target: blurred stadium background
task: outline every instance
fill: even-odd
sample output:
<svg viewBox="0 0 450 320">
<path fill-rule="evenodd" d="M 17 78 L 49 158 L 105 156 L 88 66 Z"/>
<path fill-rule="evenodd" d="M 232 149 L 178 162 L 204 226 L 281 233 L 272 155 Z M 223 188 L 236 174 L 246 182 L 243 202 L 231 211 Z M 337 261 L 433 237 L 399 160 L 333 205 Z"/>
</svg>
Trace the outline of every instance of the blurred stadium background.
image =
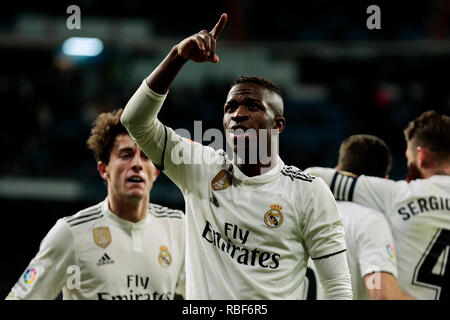
<svg viewBox="0 0 450 320">
<path fill-rule="evenodd" d="M 287 128 L 280 138 L 280 153 L 285 162 L 303 169 L 312 165 L 335 166 L 339 143 L 348 135 L 358 133 L 375 134 L 386 141 L 393 153 L 392 179 L 403 179 L 406 170 L 405 145 L 402 131 L 409 120 L 428 109 L 450 114 L 450 92 L 448 84 L 450 61 L 450 0 L 412 1 L 333 1 L 273 2 L 224 0 L 175 2 L 130 0 L 117 2 L 85 0 L 54 3 L 50 5 L 35 1 L 29 5 L 11 3 L 2 8 L 0 24 L 0 95 L 2 118 L 1 132 L 0 193 L 2 216 L 2 268 L 0 284 L 0 298 L 4 298 L 36 252 L 42 239 L 58 219 L 104 199 L 106 191 L 86 142 L 91 125 L 97 114 L 124 106 L 144 77 L 154 69 L 174 44 L 203 28 L 212 28 L 222 11 L 229 14 L 228 24 L 219 41 L 218 51 L 221 61 L 218 65 L 189 63 L 174 83 L 160 118 L 172 128 L 185 128 L 193 132 L 194 120 L 202 120 L 203 129 L 221 128 L 222 108 L 230 82 L 240 75 L 257 75 L 267 77 L 280 85 L 285 97 Z M 151 193 L 151 201 L 184 210 L 182 194 L 164 175 L 160 175 Z M 95 37 L 103 42 L 103 51 L 94 57 L 71 56 L 63 51 L 62 45 L 69 37 Z M 381 30 L 370 30 L 366 28 L 367 6 L 375 3 L 381 7 Z M 81 8 L 81 30 L 68 30 L 66 8 L 73 3 Z"/>
</svg>

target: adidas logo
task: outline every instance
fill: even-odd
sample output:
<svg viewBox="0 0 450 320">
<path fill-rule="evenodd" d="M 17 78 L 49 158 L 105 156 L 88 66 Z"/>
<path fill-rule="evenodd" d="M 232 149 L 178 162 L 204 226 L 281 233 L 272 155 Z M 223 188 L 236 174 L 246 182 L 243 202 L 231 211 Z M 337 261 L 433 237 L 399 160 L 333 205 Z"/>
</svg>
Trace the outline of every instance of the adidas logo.
<svg viewBox="0 0 450 320">
<path fill-rule="evenodd" d="M 109 264 L 111 264 L 115 262 L 109 257 L 107 253 L 103 253 L 105 254 L 98 260 L 97 265 L 98 266 Z"/>
</svg>

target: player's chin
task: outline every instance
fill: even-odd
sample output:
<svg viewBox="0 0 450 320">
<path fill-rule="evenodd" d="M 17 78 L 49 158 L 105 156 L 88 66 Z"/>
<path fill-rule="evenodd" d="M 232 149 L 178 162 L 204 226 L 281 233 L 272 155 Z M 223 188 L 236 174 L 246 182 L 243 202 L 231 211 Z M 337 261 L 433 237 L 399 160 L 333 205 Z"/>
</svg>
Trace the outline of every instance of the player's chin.
<svg viewBox="0 0 450 320">
<path fill-rule="evenodd" d="M 232 146 L 235 151 L 236 151 L 238 146 L 241 148 L 248 149 L 249 145 L 254 142 L 252 138 L 246 135 L 237 135 L 231 134 L 227 136 L 227 143 Z"/>
<path fill-rule="evenodd" d="M 126 194 L 128 198 L 141 199 L 148 195 L 150 191 L 148 188 L 136 188 L 136 187 L 127 190 Z"/>
</svg>

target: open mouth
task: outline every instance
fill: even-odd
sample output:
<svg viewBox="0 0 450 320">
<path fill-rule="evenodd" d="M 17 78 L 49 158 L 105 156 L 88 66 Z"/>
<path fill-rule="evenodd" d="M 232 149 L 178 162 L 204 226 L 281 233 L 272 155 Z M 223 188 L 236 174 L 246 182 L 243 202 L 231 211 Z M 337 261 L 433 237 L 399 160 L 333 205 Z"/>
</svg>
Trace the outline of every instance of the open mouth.
<svg viewBox="0 0 450 320">
<path fill-rule="evenodd" d="M 141 177 L 137 176 L 134 176 L 129 178 L 128 177 L 127 182 L 136 183 L 143 183 L 144 181 Z"/>
<path fill-rule="evenodd" d="M 249 129 L 245 126 L 243 125 L 235 125 L 231 127 L 231 130 L 240 130 L 238 129 L 245 131 Z"/>
<path fill-rule="evenodd" d="M 246 135 L 249 128 L 246 127 L 242 125 L 235 125 L 231 127 L 232 128 L 228 130 L 233 136 L 237 136 Z"/>
<path fill-rule="evenodd" d="M 256 137 L 256 132 L 253 128 L 248 128 L 242 125 L 235 125 L 230 128 L 232 129 L 228 129 L 228 133 L 234 140 L 239 139 L 246 138 L 244 139 L 249 139 L 253 137 Z"/>
</svg>

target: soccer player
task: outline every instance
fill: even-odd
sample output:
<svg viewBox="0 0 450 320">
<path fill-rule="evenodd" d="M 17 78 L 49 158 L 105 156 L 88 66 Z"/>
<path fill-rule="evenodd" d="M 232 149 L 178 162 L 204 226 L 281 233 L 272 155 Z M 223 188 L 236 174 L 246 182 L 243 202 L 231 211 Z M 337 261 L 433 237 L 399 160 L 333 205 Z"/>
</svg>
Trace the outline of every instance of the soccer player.
<svg viewBox="0 0 450 320">
<path fill-rule="evenodd" d="M 397 278 L 397 265 L 395 253 L 395 247 L 390 227 L 386 217 L 380 212 L 362 206 L 352 202 L 338 201 L 338 207 L 343 218 L 346 244 L 347 248 L 347 258 L 352 281 L 353 300 L 412 299 L 398 287 Z M 346 138 L 340 146 L 337 169 L 342 173 L 355 177 L 363 174 L 387 179 L 390 169 L 392 160 L 390 150 L 383 140 L 373 135 L 358 134 Z M 306 293 L 310 292 L 309 299 L 321 298 L 320 284 L 317 280 L 314 265 L 308 264 L 311 271 L 307 276 L 310 285 L 306 286 Z M 315 291 L 313 287 L 313 280 L 317 286 Z"/>
<path fill-rule="evenodd" d="M 313 174 L 322 177 L 329 186 L 337 199 L 352 201 L 379 210 L 385 214 L 390 223 L 397 251 L 398 265 L 398 284 L 405 292 L 418 299 L 450 299 L 450 256 L 449 251 L 450 239 L 450 117 L 431 110 L 425 112 L 409 123 L 404 132 L 407 145 L 406 154 L 408 169 L 407 181 L 396 181 L 366 176 L 352 177 L 331 169 L 318 167 L 307 169 Z"/>
<path fill-rule="evenodd" d="M 74 215 L 60 219 L 42 241 L 39 250 L 6 299 L 31 299 L 36 300 L 55 299 L 62 289 L 63 299 L 116 300 L 165 299 L 174 299 L 176 294 L 184 297 L 185 285 L 184 261 L 185 249 L 185 222 L 183 212 L 150 203 L 150 191 L 157 176 L 158 172 L 152 162 L 133 141 L 119 120 L 123 109 L 114 112 L 99 114 L 87 143 L 95 155 L 98 170 L 106 184 L 108 192 L 105 200 Z"/>
<path fill-rule="evenodd" d="M 305 174 L 295 167 L 285 165 L 278 155 L 274 136 L 284 128 L 283 101 L 278 87 L 268 80 L 257 77 L 241 77 L 231 85 L 223 110 L 223 122 L 227 140 L 233 147 L 234 158 L 230 161 L 224 150 L 217 150 L 183 138 L 157 120 L 157 115 L 177 74 L 188 61 L 219 63 L 219 58 L 215 52 L 217 38 L 226 24 L 227 14 L 222 14 L 218 22 L 211 32 L 204 30 L 185 39 L 173 47 L 157 68 L 146 78 L 127 104 L 121 119 L 135 141 L 153 161 L 182 190 L 186 203 L 187 243 L 186 266 L 186 299 L 302 299 L 301 285 L 304 279 L 308 257 L 312 257 L 322 280 L 327 299 L 352 299 L 349 271 L 345 255 L 345 244 L 342 222 L 330 190 L 322 181 Z M 250 161 L 256 149 L 269 151 L 268 157 Z M 272 135 L 267 139 L 261 139 L 268 131 Z"/>
</svg>

